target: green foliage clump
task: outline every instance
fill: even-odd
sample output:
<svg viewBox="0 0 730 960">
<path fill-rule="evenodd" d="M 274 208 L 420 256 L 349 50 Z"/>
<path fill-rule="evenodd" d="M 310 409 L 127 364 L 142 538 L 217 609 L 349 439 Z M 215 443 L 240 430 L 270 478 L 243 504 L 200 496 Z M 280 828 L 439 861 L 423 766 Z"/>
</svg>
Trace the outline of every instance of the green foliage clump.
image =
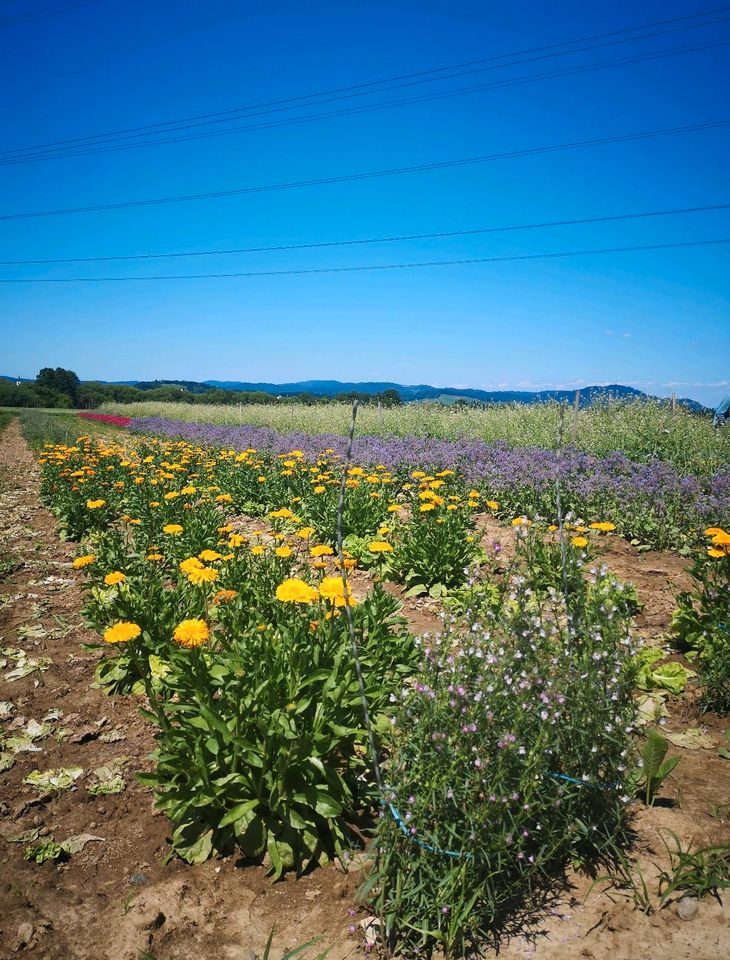
<svg viewBox="0 0 730 960">
<path fill-rule="evenodd" d="M 724 713 L 730 712 L 730 554 L 726 553 L 722 556 L 698 555 L 689 570 L 694 583 L 691 590 L 681 592 L 676 596 L 677 606 L 672 622 L 672 633 L 679 648 L 697 655 L 695 661 L 703 689 L 702 702 L 704 709 Z"/>
<path fill-rule="evenodd" d="M 418 679 L 403 689 L 392 735 L 386 802 L 378 833 L 379 856 L 369 892 L 375 911 L 385 920 L 384 941 L 390 949 L 407 954 L 440 948 L 445 954 L 459 956 L 499 930 L 507 917 L 569 860 L 591 861 L 622 837 L 630 762 L 630 733 L 634 719 L 634 670 L 628 620 L 616 591 L 600 570 L 576 579 L 569 597 L 540 585 L 540 570 L 533 571 L 521 553 L 506 583 L 500 605 L 480 595 L 475 606 L 447 623 L 445 633 L 424 641 Z"/>
<path fill-rule="evenodd" d="M 158 725 L 155 771 L 141 778 L 157 792 L 158 804 L 174 822 L 173 845 L 179 856 L 198 863 L 213 851 L 228 852 L 236 847 L 246 858 L 259 859 L 267 852 L 275 875 L 294 868 L 299 873 L 324 858 L 339 856 L 358 839 L 350 827 L 375 801 L 375 788 L 367 754 L 360 695 L 344 616 L 327 617 L 326 603 L 304 612 L 281 605 L 272 624 L 253 625 L 247 603 L 237 600 L 221 608 L 219 643 L 213 649 L 170 649 L 168 667 L 150 715 Z M 366 698 L 374 718 L 386 711 L 396 683 L 412 670 L 412 641 L 401 632 L 394 599 L 378 588 L 353 611 L 360 643 Z"/>
</svg>

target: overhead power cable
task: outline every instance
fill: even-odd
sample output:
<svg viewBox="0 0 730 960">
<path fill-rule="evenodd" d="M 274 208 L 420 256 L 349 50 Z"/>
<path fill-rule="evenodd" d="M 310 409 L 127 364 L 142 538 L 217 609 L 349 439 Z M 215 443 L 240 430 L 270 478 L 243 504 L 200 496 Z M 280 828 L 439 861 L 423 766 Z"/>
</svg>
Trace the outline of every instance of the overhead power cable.
<svg viewBox="0 0 730 960">
<path fill-rule="evenodd" d="M 440 161 L 373 171 L 237 188 L 233 189 L 165 197 L 7 214 L 0 214 L 0 221 L 5 221 L 106 211 L 175 203 L 197 201 L 255 194 L 284 190 L 367 180 L 371 179 L 466 166 L 506 159 L 543 155 L 588 147 L 643 140 L 684 133 L 724 128 L 730 124 L 729 119 L 715 121 L 567 142 L 534 148 L 528 148 L 444 161 Z"/>
<path fill-rule="evenodd" d="M 438 101 L 477 92 L 524 85 L 550 79 L 557 79 L 627 65 L 658 60 L 673 56 L 701 51 L 729 45 L 729 38 L 702 44 L 688 45 L 667 50 L 631 56 L 486 83 L 476 84 L 454 89 L 314 114 L 310 114 L 217 130 L 134 143 L 115 143 L 97 148 L 73 151 L 30 154 L 16 157 L 0 158 L 0 164 L 6 165 L 96 155 L 165 144 L 195 141 L 246 132 L 314 122 L 321 120 L 358 115 L 412 104 Z"/>
<path fill-rule="evenodd" d="M 32 22 L 50 16 L 67 12 L 95 3 L 99 2 L 99 0 L 65 0 L 65 2 L 59 3 L 53 6 L 0 20 L 0 28 L 10 27 Z"/>
<path fill-rule="evenodd" d="M 401 87 L 450 79 L 472 73 L 567 55 L 597 48 L 710 25 L 726 21 L 727 17 L 706 22 L 692 23 L 686 22 L 728 11 L 727 6 L 684 17 L 666 19 L 610 32 L 555 43 L 516 52 L 468 61 L 456 64 L 313 93 L 260 103 L 207 114 L 201 114 L 91 135 L 48 142 L 4 151 L 1 156 L 7 159 L 41 159 L 59 156 L 86 155 L 78 152 L 71 154 L 65 151 L 80 150 L 129 139 L 153 137 L 202 125 L 225 123 L 251 117 L 383 92 Z M 638 36 L 622 36 L 626 34 L 674 23 L 683 23 L 678 27 Z M 555 47 L 563 47 L 596 40 L 603 41 L 588 46 L 555 52 Z M 528 54 L 540 54 L 548 50 L 553 52 L 524 58 Z M 512 59 L 509 64 L 496 61 Z M 379 109 L 376 104 L 369 109 Z M 145 142 L 134 146 L 149 145 Z M 450 76 L 438 76 L 449 72 Z M 166 140 L 150 142 L 174 142 Z"/>
<path fill-rule="evenodd" d="M 557 220 L 513 225 L 505 225 L 461 230 L 340 240 L 332 240 L 304 243 L 180 252 L 151 253 L 124 255 L 46 259 L 0 260 L 0 266 L 47 265 L 132 261 L 209 256 L 316 249 L 435 239 L 442 239 L 529 230 L 632 220 L 637 219 L 707 212 L 730 209 L 730 202 L 709 205 L 678 208 L 582 218 Z"/>
<path fill-rule="evenodd" d="M 644 251 L 651 251 L 710 246 L 730 243 L 730 237 L 718 239 L 592 249 L 554 252 L 539 254 L 530 254 L 415 262 L 295 269 L 176 275 L 160 275 L 105 277 L 23 278 L 0 278 L 0 283 L 92 283 L 244 278 L 276 276 L 291 276 L 410 269 L 543 260 Z"/>
</svg>

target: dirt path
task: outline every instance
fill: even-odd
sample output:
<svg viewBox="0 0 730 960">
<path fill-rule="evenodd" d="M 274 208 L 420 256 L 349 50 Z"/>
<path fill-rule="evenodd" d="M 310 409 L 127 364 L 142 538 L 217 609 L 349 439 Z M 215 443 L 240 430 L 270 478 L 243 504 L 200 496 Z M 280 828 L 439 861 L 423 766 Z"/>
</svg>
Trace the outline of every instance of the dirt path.
<svg viewBox="0 0 730 960">
<path fill-rule="evenodd" d="M 96 654 L 79 646 L 96 638 L 81 626 L 81 577 L 70 567 L 76 546 L 58 541 L 56 521 L 38 502 L 38 471 L 15 420 L 0 438 L 0 569 L 16 568 L 0 581 L 0 646 L 12 652 L 0 654 L 0 728 L 5 736 L 24 737 L 27 749 L 13 754 L 13 765 L 0 773 L 0 960 L 21 957 L 58 960 L 251 960 L 261 952 L 271 927 L 276 926 L 273 957 L 316 936 L 322 939 L 307 957 L 330 947 L 329 960 L 364 955 L 348 928 L 361 919 L 350 912 L 358 877 L 331 866 L 302 879 L 272 884 L 261 867 L 241 867 L 233 857 L 192 868 L 176 860 L 167 863 L 169 831 L 166 819 L 153 811 L 151 793 L 134 782 L 133 772 L 145 769 L 153 743 L 149 727 L 138 716 L 139 700 L 131 697 L 110 698 L 92 685 Z M 730 953 L 727 914 L 714 900 L 703 901 L 696 921 L 683 923 L 671 907 L 647 917 L 622 900 L 595 893 L 584 903 L 591 881 L 578 877 L 545 916 L 504 947 L 503 958 L 536 957 L 540 960 L 611 960 L 660 953 L 664 960 L 725 960 Z M 643 809 L 637 814 L 638 850 L 648 880 L 656 876 L 652 862 L 662 854 L 659 830 L 671 829 L 684 841 L 715 842 L 728 837 L 728 822 L 712 815 L 712 806 L 730 802 L 729 762 L 717 759 L 716 750 L 686 751 L 666 794 L 671 797 L 681 787 L 682 806 Z M 60 842 L 85 833 L 96 836 L 64 864 L 24 862 L 23 847 L 53 837 Z M 84 770 L 71 789 L 45 797 L 22 781 L 31 771 L 74 767 Z M 664 576 L 678 574 L 677 559 L 665 554 L 641 557 L 646 570 L 646 598 L 665 593 Z M 126 789 L 120 794 L 93 796 L 93 771 L 121 757 Z M 33 659 L 41 667 L 17 680 L 8 676 Z M 655 607 L 655 629 L 666 625 L 665 609 Z M 429 608 L 415 626 L 424 629 L 435 619 Z M 10 842 L 25 834 L 26 842 Z"/>
</svg>

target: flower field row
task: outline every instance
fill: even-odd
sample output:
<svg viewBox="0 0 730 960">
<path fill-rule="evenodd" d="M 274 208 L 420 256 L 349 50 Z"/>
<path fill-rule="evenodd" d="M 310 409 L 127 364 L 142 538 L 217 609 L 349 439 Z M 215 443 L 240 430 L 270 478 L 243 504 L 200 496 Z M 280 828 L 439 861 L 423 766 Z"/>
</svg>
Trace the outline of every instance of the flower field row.
<svg viewBox="0 0 730 960">
<path fill-rule="evenodd" d="M 434 473 L 447 469 L 456 471 L 464 484 L 477 488 L 483 497 L 500 502 L 499 517 L 510 519 L 524 515 L 531 519 L 554 520 L 555 480 L 560 477 L 563 507 L 577 518 L 611 521 L 622 536 L 656 548 L 677 549 L 701 542 L 701 531 L 709 525 L 730 523 L 730 467 L 707 477 L 682 475 L 666 462 L 635 463 L 619 452 L 600 458 L 569 447 L 560 453 L 537 447 L 512 447 L 503 442 L 489 444 L 476 440 L 455 441 L 417 438 L 363 436 L 354 441 L 354 461 L 364 467 L 381 465 L 400 477 L 415 467 Z M 282 434 L 263 427 L 224 427 L 152 418 L 132 420 L 132 430 L 170 438 L 180 437 L 200 445 L 240 450 L 255 449 L 273 458 L 294 448 L 301 450 L 307 459 L 315 459 L 324 448 L 342 455 L 346 440 L 338 435 Z"/>
<path fill-rule="evenodd" d="M 256 862 L 267 856 L 273 874 L 306 870 L 334 856 L 343 860 L 370 835 L 381 854 L 366 883 L 368 897 L 381 918 L 383 945 L 418 951 L 439 945 L 452 956 L 498 927 L 515 903 L 567 860 L 589 861 L 621 840 L 626 808 L 639 780 L 633 762 L 635 650 L 630 634 L 631 593 L 591 561 L 593 541 L 615 528 L 608 520 L 573 526 L 564 551 L 525 517 L 517 517 L 518 554 L 508 567 L 480 546 L 474 516 L 481 511 L 500 513 L 504 508 L 449 466 L 430 473 L 393 462 L 345 466 L 333 447 L 309 456 L 301 449 L 262 453 L 253 448 L 219 448 L 137 434 L 122 444 L 83 437 L 72 444 L 47 444 L 40 454 L 43 495 L 69 536 L 84 543 L 74 565 L 87 579 L 86 619 L 100 634 L 97 680 L 111 691 L 140 693 L 146 697 L 145 715 L 157 730 L 153 770 L 142 777 L 173 824 L 173 849 L 191 864 L 236 850 Z M 447 598 L 441 634 L 414 638 L 407 630 L 396 599 L 381 586 L 386 577 Z M 352 612 L 367 706 L 380 740 L 381 785 L 371 756 L 345 608 Z M 339 492 L 344 480 L 342 564 L 335 551 Z M 726 565 L 724 531 L 716 527 L 711 547 Z"/>
</svg>

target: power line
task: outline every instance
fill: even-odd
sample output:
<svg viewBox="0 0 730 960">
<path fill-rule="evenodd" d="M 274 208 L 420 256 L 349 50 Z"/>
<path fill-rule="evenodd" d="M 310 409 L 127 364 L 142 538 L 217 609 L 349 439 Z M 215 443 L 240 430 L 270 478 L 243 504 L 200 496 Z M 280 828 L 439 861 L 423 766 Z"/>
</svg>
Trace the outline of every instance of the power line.
<svg viewBox="0 0 730 960">
<path fill-rule="evenodd" d="M 529 148 L 445 161 L 440 161 L 359 173 L 238 188 L 226 190 L 148 199 L 0 215 L 0 221 L 7 221 L 52 216 L 68 215 L 213 199 L 307 187 L 368 180 L 377 178 L 452 168 L 506 159 L 542 155 L 587 147 L 642 140 L 683 133 L 728 127 L 729 119 L 708 122 L 569 142 L 534 148 Z"/>
<path fill-rule="evenodd" d="M 723 22 L 726 18 L 705 23 L 685 24 L 689 20 L 695 20 L 730 10 L 726 6 L 682 17 L 671 18 L 590 36 L 550 44 L 506 54 L 477 59 L 456 64 L 332 89 L 324 91 L 275 100 L 208 114 L 202 114 L 75 138 L 70 138 L 4 151 L 2 155 L 8 158 L 34 154 L 39 151 L 49 152 L 51 148 L 71 149 L 84 146 L 98 146 L 102 141 L 111 142 L 110 138 L 127 138 L 122 135 L 155 136 L 172 131 L 155 128 L 175 127 L 179 130 L 191 125 L 200 125 L 198 121 L 223 123 L 242 118 L 241 114 L 258 115 L 250 111 L 268 113 L 298 108 L 291 105 L 312 106 L 301 101 L 317 101 L 324 103 L 334 100 L 366 95 L 413 84 L 397 81 L 412 81 L 416 83 L 428 83 L 476 72 L 579 52 L 613 44 L 643 39 L 664 33 L 670 33 Z M 638 37 L 626 37 L 577 49 L 551 53 L 505 64 L 497 64 L 496 61 L 540 53 L 558 47 L 615 37 L 673 23 L 685 23 L 683 26 Z M 431 74 L 442 74 L 479 64 L 493 64 L 445 77 L 430 77 Z M 366 89 L 379 86 L 379 90 Z"/>
<path fill-rule="evenodd" d="M 45 17 L 71 11 L 90 4 L 99 2 L 99 0 L 65 0 L 65 2 L 59 3 L 51 7 L 45 8 L 8 18 L 0 21 L 0 28 L 14 26 L 36 21 Z"/>
<path fill-rule="evenodd" d="M 498 233 L 632 220 L 730 209 L 730 202 L 709 205 L 601 216 L 479 228 L 461 230 L 355 239 L 337 240 L 293 244 L 181 252 L 68 258 L 0 261 L 0 266 L 43 265 L 132 261 L 226 255 L 248 253 L 276 252 L 327 248 L 422 240 L 473 236 Z"/>
<path fill-rule="evenodd" d="M 117 277 L 14 278 L 0 278 L 0 283 L 87 283 L 214 279 L 247 278 L 274 276 L 290 276 L 409 269 L 543 260 L 608 254 L 711 246 L 730 243 L 730 237 L 711 240 L 692 241 L 583 250 L 476 258 L 464 258 L 448 260 L 316 268 L 178 275 L 127 276 Z"/>
<path fill-rule="evenodd" d="M 706 50 L 730 44 L 730 38 L 706 43 L 690 45 L 576 66 L 519 77 L 468 86 L 455 89 L 315 114 L 292 117 L 224 129 L 133 143 L 113 141 L 94 149 L 73 150 L 68 148 L 65 152 L 48 152 L 0 158 L 0 164 L 9 165 L 53 159 L 66 159 L 174 143 L 187 142 L 251 131 L 274 128 L 356 115 L 418 103 L 432 102 L 477 92 L 523 85 L 547 79 L 561 78 L 624 65 L 658 60 L 673 56 Z M 265 114 L 277 111 L 262 111 Z"/>
</svg>

